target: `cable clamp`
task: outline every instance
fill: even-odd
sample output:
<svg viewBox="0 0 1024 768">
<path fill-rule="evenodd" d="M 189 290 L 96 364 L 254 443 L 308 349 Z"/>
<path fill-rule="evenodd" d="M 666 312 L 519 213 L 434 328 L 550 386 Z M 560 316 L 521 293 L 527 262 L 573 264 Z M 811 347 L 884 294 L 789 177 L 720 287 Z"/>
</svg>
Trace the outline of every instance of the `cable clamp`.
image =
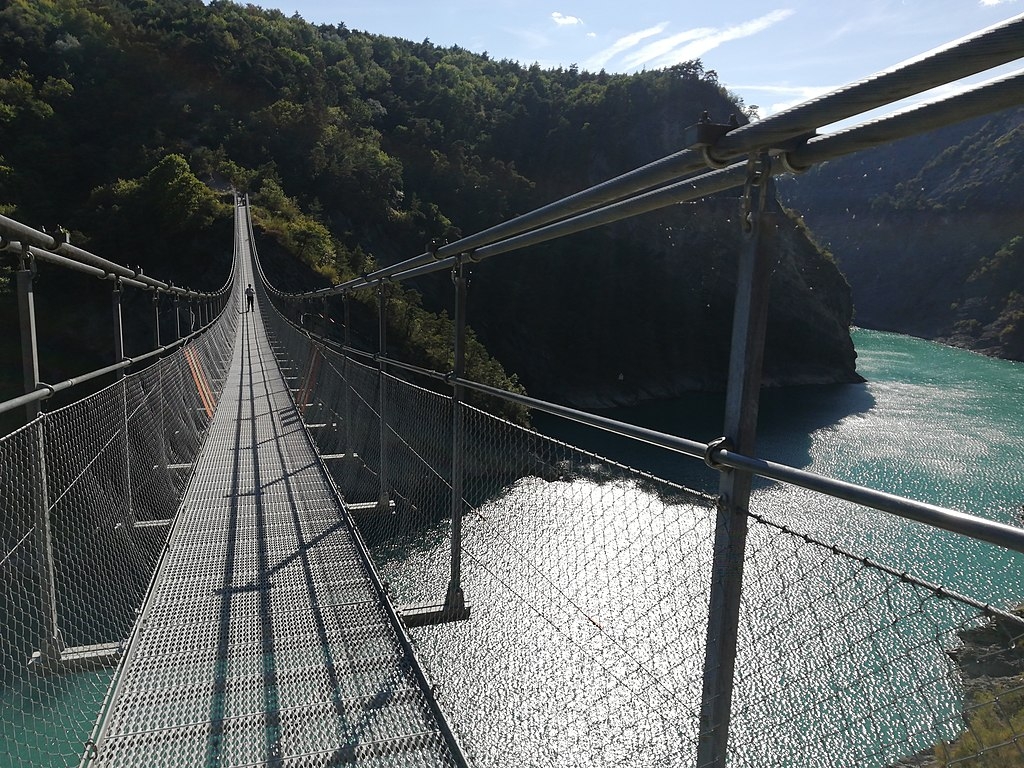
<svg viewBox="0 0 1024 768">
<path fill-rule="evenodd" d="M 724 169 L 730 165 L 730 162 L 719 160 L 713 157 L 710 152 L 710 147 L 705 145 L 700 147 L 701 156 L 705 164 L 710 168 L 716 170 Z"/>
<path fill-rule="evenodd" d="M 804 173 L 810 169 L 811 165 L 802 166 L 792 163 L 791 152 L 784 152 L 776 156 L 779 161 L 782 168 L 785 172 L 796 175 Z"/>
<path fill-rule="evenodd" d="M 747 158 L 746 177 L 743 189 L 741 223 L 744 233 L 749 234 L 754 230 L 754 218 L 761 215 L 765 210 L 768 188 L 768 183 L 771 177 L 770 160 L 767 150 L 763 149 L 756 153 L 751 153 Z M 753 200 L 755 189 L 757 193 L 757 201 Z"/>
<path fill-rule="evenodd" d="M 717 471 L 724 471 L 730 468 L 719 462 L 714 458 L 716 453 L 721 450 L 732 450 L 733 446 L 728 437 L 723 436 L 709 442 L 704 453 L 704 462 L 708 467 Z"/>
<path fill-rule="evenodd" d="M 38 261 L 32 253 L 29 245 L 22 243 L 20 255 L 16 258 L 20 263 L 19 265 L 22 270 L 28 270 L 31 274 L 31 278 L 34 280 L 38 274 Z"/>
<path fill-rule="evenodd" d="M 43 226 L 42 231 L 54 240 L 51 246 L 45 247 L 45 250 L 53 252 L 57 251 L 60 247 L 70 242 L 70 238 L 68 230 L 58 225 L 55 232 L 50 232 Z"/>
<path fill-rule="evenodd" d="M 726 167 L 730 164 L 713 157 L 710 150 L 719 140 L 729 132 L 739 127 L 738 120 L 734 114 L 730 116 L 728 123 L 713 123 L 706 109 L 701 115 L 697 123 L 687 128 L 684 134 L 684 143 L 688 148 L 699 152 L 705 164 L 712 169 L 721 169 Z"/>
<path fill-rule="evenodd" d="M 446 244 L 441 238 L 432 238 L 427 245 L 427 250 L 434 260 L 439 260 L 445 257 L 439 255 L 439 249 Z"/>
</svg>

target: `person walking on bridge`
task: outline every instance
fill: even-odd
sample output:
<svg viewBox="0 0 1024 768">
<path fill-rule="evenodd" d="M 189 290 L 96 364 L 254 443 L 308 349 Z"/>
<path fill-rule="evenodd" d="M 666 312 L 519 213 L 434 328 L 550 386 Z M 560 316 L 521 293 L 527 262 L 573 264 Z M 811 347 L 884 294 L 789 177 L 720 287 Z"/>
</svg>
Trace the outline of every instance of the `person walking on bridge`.
<svg viewBox="0 0 1024 768">
<path fill-rule="evenodd" d="M 246 289 L 245 293 L 247 304 L 247 308 L 246 312 L 252 311 L 255 293 L 253 287 L 250 283 Z"/>
</svg>

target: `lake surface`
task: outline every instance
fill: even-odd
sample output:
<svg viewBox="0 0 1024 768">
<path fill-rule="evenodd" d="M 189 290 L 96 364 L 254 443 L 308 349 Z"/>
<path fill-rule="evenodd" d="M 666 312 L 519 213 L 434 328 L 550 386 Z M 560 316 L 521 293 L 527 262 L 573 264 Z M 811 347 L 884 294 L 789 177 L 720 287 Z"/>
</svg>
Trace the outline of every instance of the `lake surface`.
<svg viewBox="0 0 1024 768">
<path fill-rule="evenodd" d="M 416 631 L 421 654 L 448 695 L 441 698 L 458 723 L 471 723 L 465 739 L 480 765 L 689 765 L 693 762 L 714 522 L 712 502 L 673 496 L 626 475 L 606 477 L 583 471 L 559 479 L 523 478 L 484 505 L 465 525 L 465 586 L 474 621 Z M 1023 556 L 798 489 L 758 482 L 750 510 L 770 522 L 752 526 L 748 544 L 732 737 L 734 765 L 882 766 L 960 733 L 963 690 L 946 652 L 958 644 L 957 629 L 977 625 L 977 609 L 932 591 L 917 578 L 1002 608 L 1024 601 Z M 858 368 L 868 383 L 766 391 L 762 401 L 757 454 L 767 459 L 1016 525 L 1024 502 L 1024 366 L 897 335 L 857 330 Z M 700 462 L 545 417 L 538 426 L 547 435 L 711 495 L 718 477 Z M 449 545 L 444 527 L 380 550 L 384 571 L 400 597 L 426 598 L 442 590 Z M 617 410 L 609 416 L 704 442 L 721 434 L 722 395 L 702 394 L 671 402 Z M 837 556 L 832 545 L 857 556 Z"/>
<path fill-rule="evenodd" d="M 545 434 L 698 491 L 692 496 L 555 443 L 540 450 L 559 472 L 521 478 L 490 498 L 465 519 L 464 585 L 473 620 L 414 631 L 419 654 L 438 686 L 438 696 L 477 766 L 691 766 L 697 733 L 717 476 L 701 462 L 544 418 L 538 424 Z M 753 523 L 748 543 L 731 741 L 733 766 L 882 767 L 962 731 L 963 687 L 946 652 L 958 644 L 957 629 L 977 624 L 977 610 L 917 583 L 902 572 L 1001 607 L 1024 601 L 1023 556 L 801 491 L 761 481 L 755 488 L 750 510 L 771 523 Z M 857 330 L 854 337 L 866 383 L 767 391 L 761 409 L 758 454 L 769 459 L 1016 525 L 1024 502 L 1024 366 L 890 334 Z M 104 689 L 92 673 L 76 677 L 56 701 L 37 700 L 39 691 L 4 690 L 0 705 L 25 712 L 21 721 L 4 720 L 3 741 L 15 745 L 31 719 L 52 751 L 73 763 L 82 746 L 62 741 L 64 720 L 90 726 Z M 399 603 L 432 602 L 446 591 L 450 545 L 444 524 L 376 547 L 381 569 Z M 616 411 L 611 416 L 705 442 L 721 434 L 722 396 L 702 394 L 677 401 Z M 0 754 L 0 766 L 25 764 L 14 750 Z M 890 569 L 835 554 L 833 545 Z"/>
<path fill-rule="evenodd" d="M 757 453 L 762 458 L 1009 524 L 1020 525 L 1024 511 L 1024 364 L 994 359 L 907 336 L 857 329 L 853 335 L 858 354 L 858 370 L 867 383 L 765 390 L 760 408 Z M 751 507 L 782 522 L 801 522 L 835 543 L 855 547 L 861 554 L 914 570 L 943 582 L 948 570 L 926 562 L 915 541 L 884 545 L 872 531 L 827 518 L 810 493 L 759 482 Z M 690 487 L 715 492 L 718 479 L 696 461 L 545 417 L 540 428 L 547 433 Z M 703 441 L 717 438 L 722 432 L 723 395 L 702 393 L 680 400 L 606 412 L 620 420 Z M 984 588 L 974 596 L 998 603 L 1011 601 L 998 579 L 994 591 Z M 931 530 L 917 525 L 923 540 L 933 535 Z M 868 512 L 869 519 L 887 520 L 881 513 Z M 1016 594 L 1024 601 L 1024 585 Z M 944 542 L 946 534 L 933 534 Z"/>
</svg>

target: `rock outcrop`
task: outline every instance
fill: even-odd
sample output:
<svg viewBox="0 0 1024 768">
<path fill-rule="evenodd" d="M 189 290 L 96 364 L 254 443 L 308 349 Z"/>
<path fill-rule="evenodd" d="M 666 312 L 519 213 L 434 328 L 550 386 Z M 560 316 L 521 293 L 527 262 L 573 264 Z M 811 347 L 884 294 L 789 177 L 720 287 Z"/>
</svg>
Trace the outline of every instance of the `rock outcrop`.
<svg viewBox="0 0 1024 768">
<path fill-rule="evenodd" d="M 809 226 L 831 250 L 852 287 L 856 325 L 920 336 L 1008 359 L 1024 360 L 1024 202 L 1018 192 L 1024 184 L 1024 109 L 1018 108 L 959 124 L 823 164 L 800 177 L 779 181 L 780 198 L 804 215 Z"/>
<path fill-rule="evenodd" d="M 738 255 L 749 246 L 740 228 L 740 200 L 722 197 L 679 206 L 610 229 L 579 236 L 560 245 L 556 258 L 553 248 L 538 248 L 524 254 L 497 258 L 477 268 L 471 291 L 471 317 L 475 330 L 508 370 L 515 372 L 531 394 L 584 407 L 608 407 L 679 396 L 686 391 L 724 388 L 726 381 Z M 775 262 L 766 345 L 764 379 L 767 386 L 860 381 L 855 369 L 856 354 L 849 334 L 852 306 L 849 287 L 834 263 L 813 244 L 797 222 L 775 205 L 770 215 L 777 228 L 771 251 Z"/>
</svg>

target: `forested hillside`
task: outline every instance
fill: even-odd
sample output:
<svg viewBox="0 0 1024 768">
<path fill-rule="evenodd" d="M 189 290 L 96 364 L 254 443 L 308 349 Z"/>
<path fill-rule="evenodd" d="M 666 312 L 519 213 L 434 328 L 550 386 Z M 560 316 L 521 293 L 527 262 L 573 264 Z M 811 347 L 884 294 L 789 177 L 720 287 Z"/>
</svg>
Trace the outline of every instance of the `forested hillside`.
<svg viewBox="0 0 1024 768">
<path fill-rule="evenodd" d="M 1008 359 L 1024 360 L 1024 156 L 1024 109 L 1019 108 L 966 122 L 829 163 L 780 184 L 781 195 L 804 215 L 810 227 L 829 245 L 853 289 L 857 325 L 926 337 Z"/>
<path fill-rule="evenodd" d="M 198 0 L 11 0 L 0 12 L 0 202 L 4 213 L 30 224 L 67 227 L 76 243 L 159 276 L 208 288 L 224 280 L 230 222 L 223 192 L 233 187 L 253 194 L 261 248 L 273 257 L 275 281 L 292 288 L 344 278 L 421 252 L 431 239 L 454 239 L 681 148 L 683 131 L 704 109 L 723 119 L 738 106 L 700 62 L 629 76 L 527 66 L 466 51 L 363 33 L 220 0 L 205 5 Z M 727 199 L 702 209 L 689 206 L 477 267 L 471 291 L 470 322 L 493 355 L 532 392 L 575 402 L 627 402 L 723 383 L 736 247 L 740 247 L 736 199 Z M 783 226 L 767 367 L 775 382 L 849 380 L 855 376 L 848 330 L 849 290 L 836 268 L 808 240 L 796 222 Z M 442 371 L 447 367 L 449 285 L 439 278 L 396 293 L 395 343 Z M 83 329 L 102 337 L 101 320 L 56 323 L 45 305 L 56 300 L 73 315 L 62 277 L 39 277 L 46 379 L 67 365 L 63 348 L 102 359 L 102 346 L 81 343 Z M 508 385 L 506 374 L 477 347 L 470 372 Z"/>
</svg>

